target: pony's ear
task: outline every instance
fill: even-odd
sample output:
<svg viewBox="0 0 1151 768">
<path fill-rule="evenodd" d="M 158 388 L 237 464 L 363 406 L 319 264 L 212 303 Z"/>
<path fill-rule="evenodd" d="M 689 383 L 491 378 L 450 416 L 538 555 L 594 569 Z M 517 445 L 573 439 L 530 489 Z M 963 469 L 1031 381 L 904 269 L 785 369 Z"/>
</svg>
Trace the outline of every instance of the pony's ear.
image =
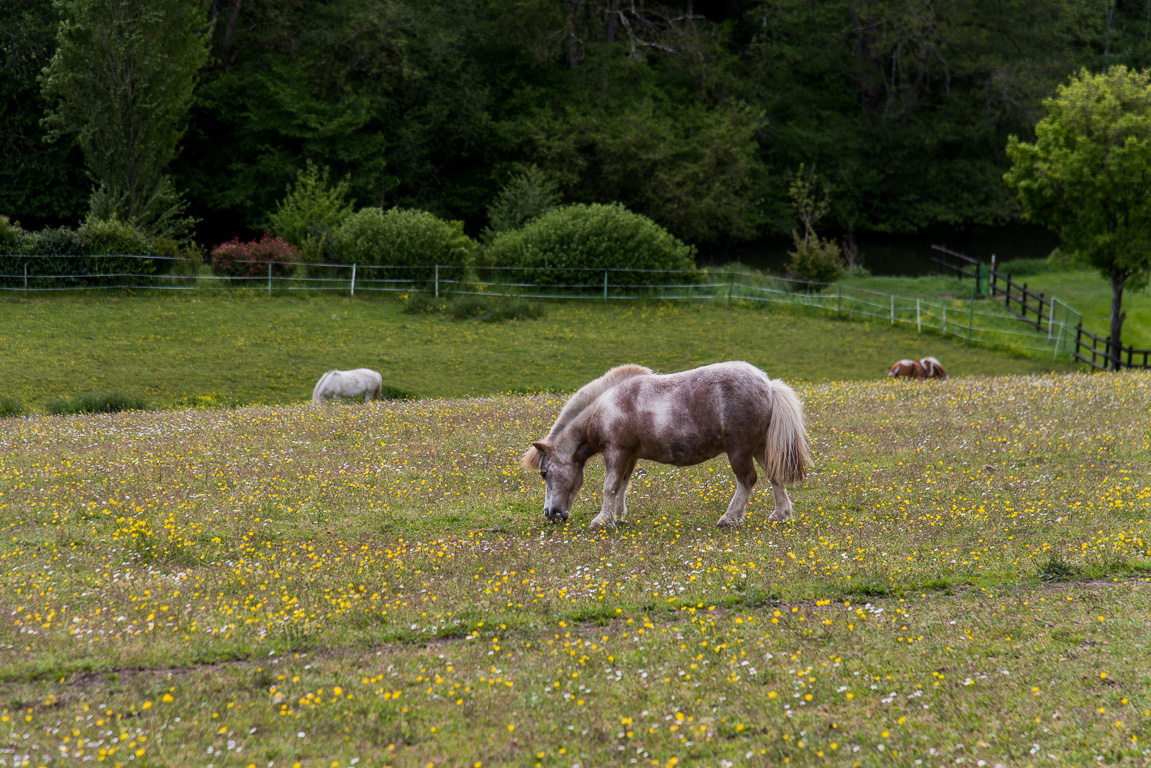
<svg viewBox="0 0 1151 768">
<path fill-rule="evenodd" d="M 523 454 L 520 460 L 521 466 L 527 470 L 538 470 L 542 460 L 547 451 L 550 450 L 550 446 L 545 442 L 533 442 L 531 447 Z"/>
</svg>

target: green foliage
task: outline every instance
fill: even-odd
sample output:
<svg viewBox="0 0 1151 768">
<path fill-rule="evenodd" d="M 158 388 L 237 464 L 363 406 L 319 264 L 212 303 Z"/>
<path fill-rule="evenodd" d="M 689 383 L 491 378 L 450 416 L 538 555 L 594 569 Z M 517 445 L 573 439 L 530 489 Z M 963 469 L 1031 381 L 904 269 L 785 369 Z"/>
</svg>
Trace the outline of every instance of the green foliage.
<svg viewBox="0 0 1151 768">
<path fill-rule="evenodd" d="M 142 398 L 123 394 L 118 392 L 96 393 L 80 395 L 70 399 L 66 398 L 51 401 L 45 406 L 48 413 L 55 415 L 105 413 L 116 413 L 131 410 L 147 410 L 146 403 Z"/>
<path fill-rule="evenodd" d="M 660 104 L 647 99 L 611 109 L 572 108 L 548 120 L 533 119 L 530 125 L 538 162 L 570 191 L 568 197 L 603 203 L 617 202 L 647 216 L 684 240 L 699 242 L 752 238 L 764 223 L 757 193 L 765 171 L 755 139 L 763 118 L 756 110 L 734 105 Z"/>
<path fill-rule="evenodd" d="M 503 233 L 492 241 L 485 255 L 488 264 L 529 268 L 509 274 L 512 281 L 551 285 L 588 282 L 590 273 L 569 271 L 615 269 L 684 271 L 692 274 L 656 274 L 655 281 L 670 279 L 688 281 L 694 279 L 694 248 L 688 246 L 646 217 L 629 211 L 620 205 L 575 204 L 554 209 L 534 220 L 521 229 Z M 611 276 L 612 285 L 632 285 L 653 282 L 652 274 L 617 272 Z"/>
<path fill-rule="evenodd" d="M 447 304 L 446 311 L 457 320 L 476 320 L 486 322 L 502 322 L 510 320 L 537 319 L 546 315 L 541 305 L 516 297 L 490 297 L 474 295 L 456 297 Z"/>
<path fill-rule="evenodd" d="M 420 395 L 413 391 L 404 388 L 382 383 L 381 388 L 381 399 L 386 400 L 416 400 L 420 399 Z"/>
<path fill-rule="evenodd" d="M 0 5 L 0 101 L 0 211 L 22 218 L 31 226 L 74 219 L 83 213 L 91 182 L 84 172 L 81 153 L 71 138 L 46 146 L 43 141 L 45 130 L 40 124 L 46 109 L 38 78 L 54 52 L 60 13 L 58 6 L 50 0 L 4 0 Z"/>
<path fill-rule="evenodd" d="M 4 254 L 11 253 L 17 246 L 22 236 L 22 231 L 18 222 L 13 222 L 6 216 L 0 215 L 0 254 Z"/>
<path fill-rule="evenodd" d="M 171 196 L 164 188 L 164 171 L 175 156 L 198 71 L 207 59 L 207 1 L 200 0 L 172 3 L 161 0 L 61 0 L 62 17 L 55 54 L 43 74 L 43 91 L 51 106 L 45 122 L 50 140 L 74 133 L 99 187 L 90 207 L 98 219 L 112 211 L 155 235 L 169 235 L 173 233 L 156 227 Z"/>
<path fill-rule="evenodd" d="M 1043 259 L 1014 259 L 1000 262 L 996 266 L 996 271 L 1002 274 L 1009 274 L 1014 278 L 1035 275 L 1050 271 L 1050 266 L 1047 260 Z"/>
<path fill-rule="evenodd" d="M 403 300 L 403 312 L 407 315 L 429 315 L 438 314 L 444 311 L 446 304 L 443 300 L 434 298 L 432 295 L 422 292 L 416 292 Z"/>
<path fill-rule="evenodd" d="M 831 201 L 830 190 L 827 184 L 815 174 L 814 168 L 808 168 L 802 163 L 789 185 L 788 194 L 795 215 L 803 225 L 805 241 L 815 233 L 814 224 L 829 212 Z"/>
<path fill-rule="evenodd" d="M 1017 191 L 1027 219 L 1051 228 L 1060 237 L 1064 247 L 1095 267 L 1112 282 L 1113 295 L 1110 328 L 1111 344 L 1119 344 L 1124 315 L 1121 311 L 1123 289 L 1146 287 L 1151 271 L 1151 74 L 1118 66 L 1094 75 L 1085 70 L 1057 89 L 1056 95 L 1043 103 L 1047 114 L 1035 127 L 1036 141 L 1028 144 L 1011 135 L 1006 149 L 1013 166 L 1003 178 Z"/>
<path fill-rule="evenodd" d="M 420 280 L 430 279 L 434 274 L 434 265 L 465 267 L 473 261 L 477 244 L 463 233 L 462 221 L 445 222 L 427 211 L 394 208 L 385 212 L 377 208 L 364 208 L 348 217 L 334 234 L 332 249 L 342 262 L 370 265 L 389 265 L 410 267 L 395 276 Z"/>
<path fill-rule="evenodd" d="M 79 233 L 71 228 L 59 227 L 32 231 L 16 230 L 16 244 L 0 251 L 0 274 L 9 276 L 0 278 L 0 284 L 10 287 L 23 287 L 25 270 L 28 276 L 28 288 L 43 288 L 79 287 L 84 284 L 81 275 L 89 273 L 87 261 L 88 247 Z M 13 234 L 9 224 L 8 239 Z"/>
<path fill-rule="evenodd" d="M 527 223 L 559 205 L 561 201 L 558 185 L 533 163 L 515 174 L 502 189 L 488 209 L 488 224 L 483 233 L 483 241 L 488 242 L 497 235 L 503 232 L 520 228 Z"/>
<path fill-rule="evenodd" d="M 108 220 L 88 219 L 78 232 L 84 242 L 89 255 L 86 260 L 88 273 L 105 273 L 150 274 L 168 269 L 170 263 L 163 260 L 142 259 L 129 257 L 159 255 L 158 250 L 152 240 L 130 223 L 122 221 L 114 216 Z M 116 277 L 90 279 L 89 282 L 114 284 L 125 282 L 140 282 L 139 278 L 127 279 Z"/>
<path fill-rule="evenodd" d="M 6 397 L 0 397 L 0 419 L 18 417 L 25 415 L 26 410 L 22 403 L 14 399 Z"/>
<path fill-rule="evenodd" d="M 183 196 L 176 188 L 170 177 L 164 175 L 144 191 L 139 201 L 133 202 L 129 191 L 124 190 L 116 191 L 109 185 L 103 183 L 94 189 L 89 199 L 88 219 L 109 220 L 115 217 L 125 218 L 149 236 L 162 239 L 173 239 L 190 246 L 192 232 L 198 220 L 187 213 L 188 205 Z"/>
<path fill-rule="evenodd" d="M 350 184 L 347 176 L 333 185 L 330 181 L 330 167 L 317 165 L 309 160 L 269 218 L 271 231 L 301 249 L 307 256 L 306 260 L 320 260 L 331 242 L 332 234 L 352 212 L 352 205 L 347 200 Z"/>
<path fill-rule="evenodd" d="M 804 290 L 816 292 L 823 290 L 827 284 L 835 281 L 843 274 L 845 267 L 839 246 L 832 240 L 821 238 L 814 233 L 804 241 L 794 230 L 792 236 L 795 250 L 790 252 L 789 271 L 805 282 L 801 286 Z"/>
</svg>

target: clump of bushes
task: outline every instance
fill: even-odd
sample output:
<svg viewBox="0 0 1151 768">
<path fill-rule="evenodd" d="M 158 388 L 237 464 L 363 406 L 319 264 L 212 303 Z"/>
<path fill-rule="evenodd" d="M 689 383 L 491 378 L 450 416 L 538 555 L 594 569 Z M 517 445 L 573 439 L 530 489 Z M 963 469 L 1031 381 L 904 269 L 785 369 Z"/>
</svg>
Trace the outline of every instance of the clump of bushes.
<svg viewBox="0 0 1151 768">
<path fill-rule="evenodd" d="M 150 238 L 134 225 L 114 217 L 107 219 L 90 218 L 78 229 L 62 227 L 28 231 L 4 217 L 0 217 L 0 274 L 11 275 L 2 279 L 4 285 L 18 287 L 23 285 L 26 266 L 30 288 L 72 287 L 129 282 L 141 282 L 149 277 L 126 278 L 113 275 L 149 276 L 168 269 L 171 262 L 166 260 L 143 258 L 178 254 L 179 248 L 176 242 Z M 106 277 L 93 277 L 99 274 L 110 275 Z"/>
<path fill-rule="evenodd" d="M 823 290 L 825 284 L 837 281 L 846 269 L 839 246 L 832 239 L 824 239 L 813 233 L 805 239 L 799 237 L 793 229 L 792 234 L 795 250 L 790 252 L 789 271 L 801 280 L 800 289 L 815 292 Z"/>
<path fill-rule="evenodd" d="M 463 233 L 463 223 L 458 221 L 447 222 L 426 211 L 394 208 L 387 211 L 372 207 L 363 209 L 349 216 L 334 233 L 332 249 L 342 263 L 351 264 L 404 266 L 411 268 L 393 277 L 424 281 L 433 278 L 436 264 L 463 268 L 470 265 L 474 258 L 477 244 Z"/>
<path fill-rule="evenodd" d="M 521 228 L 530 221 L 557 207 L 561 201 L 558 185 L 539 168 L 533 164 L 517 172 L 503 187 L 487 210 L 488 224 L 481 237 L 484 241 L 489 242 L 501 233 Z"/>
<path fill-rule="evenodd" d="M 269 218 L 271 231 L 298 248 L 301 261 L 308 265 L 336 258 L 330 252 L 334 233 L 352 213 L 352 205 L 347 199 L 350 183 L 347 177 L 333 184 L 330 180 L 330 169 L 326 166 L 317 166 L 309 160 Z M 318 271 L 311 266 L 308 274 L 314 274 Z"/>
<path fill-rule="evenodd" d="M 49 402 L 46 407 L 47 412 L 54 415 L 77 414 L 114 413 L 131 410 L 146 410 L 146 403 L 142 398 L 130 396 L 117 392 L 110 393 L 93 393 L 81 395 L 71 399 L 59 399 Z"/>
<path fill-rule="evenodd" d="M 0 398 L 0 418 L 10 418 L 22 416 L 26 413 L 23 404 L 11 398 Z"/>
<path fill-rule="evenodd" d="M 514 281 L 550 285 L 581 283 L 594 279 L 590 272 L 607 269 L 660 270 L 666 274 L 616 272 L 611 275 L 612 285 L 634 285 L 671 280 L 688 282 L 698 279 L 694 264 L 695 249 L 683 243 L 647 217 L 629 211 L 621 205 L 573 204 L 552 209 L 530 221 L 522 228 L 501 233 L 493 239 L 486 253 L 485 262 L 494 265 L 524 267 L 524 271 L 514 270 L 507 276 Z"/>
<path fill-rule="evenodd" d="M 299 258 L 298 250 L 282 238 L 265 233 L 259 241 L 240 242 L 237 238 L 217 246 L 211 251 L 211 268 L 214 275 L 232 278 L 250 278 L 267 277 L 270 265 L 272 277 L 288 277 L 295 271 Z"/>
<path fill-rule="evenodd" d="M 445 308 L 445 302 L 426 293 L 421 292 L 417 292 L 404 299 L 403 313 L 410 315 L 424 315 L 437 314 L 443 312 Z"/>
<path fill-rule="evenodd" d="M 459 320 L 477 320 L 485 322 L 501 322 L 511 320 L 536 319 L 544 316 L 545 312 L 541 306 L 523 299 L 514 297 L 487 297 L 475 295 L 457 297 L 448 303 L 446 309 L 451 316 Z"/>
</svg>

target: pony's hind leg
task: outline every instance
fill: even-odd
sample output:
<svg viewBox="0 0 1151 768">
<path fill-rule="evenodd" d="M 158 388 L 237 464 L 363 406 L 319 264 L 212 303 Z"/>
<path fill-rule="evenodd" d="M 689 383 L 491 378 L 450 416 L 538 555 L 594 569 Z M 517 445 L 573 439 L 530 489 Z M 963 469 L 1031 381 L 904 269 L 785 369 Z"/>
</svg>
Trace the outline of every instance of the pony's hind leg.
<svg viewBox="0 0 1151 768">
<path fill-rule="evenodd" d="M 792 516 L 792 506 L 784 484 L 779 484 L 772 482 L 772 486 L 774 495 L 775 509 L 768 518 L 769 521 L 785 522 L 790 520 Z"/>
<path fill-rule="evenodd" d="M 625 500 L 637 459 L 632 455 L 626 455 L 619 451 L 605 452 L 605 469 L 604 498 L 601 512 L 589 523 L 589 528 L 593 530 L 615 527 L 616 522 L 623 519 L 626 513 Z"/>
<path fill-rule="evenodd" d="M 757 481 L 757 475 L 752 456 L 745 453 L 734 453 L 729 455 L 731 467 L 736 477 L 736 489 L 725 513 L 717 522 L 719 527 L 739 525 L 745 519 L 748 502 L 753 488 Z"/>
</svg>

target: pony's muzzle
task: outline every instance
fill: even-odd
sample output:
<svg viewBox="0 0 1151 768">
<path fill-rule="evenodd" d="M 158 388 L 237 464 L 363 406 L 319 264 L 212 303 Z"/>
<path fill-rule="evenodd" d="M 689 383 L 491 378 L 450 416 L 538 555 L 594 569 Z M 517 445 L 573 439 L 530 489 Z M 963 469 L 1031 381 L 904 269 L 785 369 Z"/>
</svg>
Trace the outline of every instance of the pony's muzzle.
<svg viewBox="0 0 1151 768">
<path fill-rule="evenodd" d="M 569 516 L 568 512 L 558 508 L 547 508 L 544 513 L 547 520 L 554 522 L 558 519 L 559 521 L 564 522 L 568 521 Z"/>
</svg>

